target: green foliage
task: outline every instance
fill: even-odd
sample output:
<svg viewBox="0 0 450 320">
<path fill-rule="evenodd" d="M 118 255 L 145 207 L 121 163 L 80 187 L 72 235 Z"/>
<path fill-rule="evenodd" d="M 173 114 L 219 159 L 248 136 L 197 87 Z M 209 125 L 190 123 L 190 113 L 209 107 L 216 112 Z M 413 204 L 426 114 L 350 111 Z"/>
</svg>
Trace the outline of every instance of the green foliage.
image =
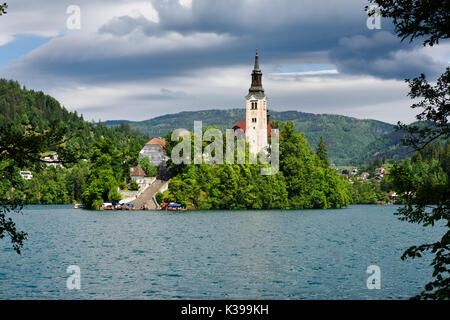
<svg viewBox="0 0 450 320">
<path fill-rule="evenodd" d="M 0 196 L 2 203 L 6 204 L 15 201 L 28 204 L 62 204 L 83 201 L 87 199 L 92 203 L 101 199 L 121 199 L 112 186 L 124 186 L 124 180 L 129 178 L 129 166 L 137 164 L 137 156 L 142 147 L 149 138 L 132 129 L 125 123 L 113 128 L 100 124 L 88 123 L 75 112 L 69 112 L 53 98 L 41 92 L 31 91 L 21 87 L 17 82 L 0 79 L 0 167 L 9 174 L 0 177 L 0 185 L 5 190 Z M 46 168 L 46 163 L 40 158 L 48 151 L 58 152 L 59 160 L 64 165 L 63 169 Z M 18 176 L 19 169 L 32 170 L 34 177 L 31 181 L 25 181 Z M 106 155 L 115 155 L 110 159 L 104 159 L 101 154 L 96 154 L 95 150 L 100 147 L 98 141 L 109 141 L 102 148 Z M 102 161 L 109 164 L 100 167 L 103 171 L 95 170 L 91 173 L 92 163 L 101 163 Z M 106 176 L 105 185 L 101 182 L 101 176 Z M 90 164 L 78 160 L 89 158 Z M 97 174 L 96 184 L 92 177 Z M 114 179 L 110 181 L 111 172 Z M 89 185 L 88 191 L 84 189 Z"/>
<path fill-rule="evenodd" d="M 338 208 L 349 205 L 350 200 L 350 195 L 344 181 L 309 148 L 309 145 L 302 133 L 298 133 L 294 131 L 294 124 L 291 122 L 281 124 L 280 155 L 280 169 L 284 176 L 285 180 L 291 208 L 299 209 L 310 208 Z"/>
<path fill-rule="evenodd" d="M 427 82 L 424 73 L 419 77 L 412 80 L 407 79 L 410 89 L 409 96 L 413 99 L 423 98 L 424 99 L 412 105 L 413 109 L 419 108 L 424 109 L 416 117 L 420 122 L 410 125 L 405 125 L 399 122 L 397 128 L 404 131 L 408 132 L 408 136 L 404 140 L 405 144 L 409 145 L 418 150 L 439 139 L 444 141 L 450 138 L 450 129 L 448 121 L 450 117 L 450 90 L 449 86 L 450 80 L 450 69 L 448 66 L 445 72 L 439 77 L 435 86 L 433 86 Z"/>
<path fill-rule="evenodd" d="M 158 203 L 158 204 L 162 204 L 164 200 L 164 196 L 163 193 L 159 192 L 155 195 L 155 198 Z"/>
<path fill-rule="evenodd" d="M 318 144 L 317 145 L 317 149 L 316 151 L 317 155 L 322 162 L 326 165 L 328 165 L 328 149 L 322 137 L 320 137 L 320 140 Z"/>
<path fill-rule="evenodd" d="M 438 159 L 426 155 L 423 151 L 433 142 L 439 140 L 446 140 L 450 138 L 450 132 L 448 120 L 450 115 L 450 68 L 447 68 L 434 86 L 427 82 L 424 74 L 412 80 L 405 80 L 409 83 L 410 89 L 409 96 L 413 99 L 423 98 L 419 102 L 412 105 L 412 109 L 423 108 L 422 112 L 416 116 L 420 123 L 409 126 L 399 123 L 397 128 L 408 133 L 408 137 L 403 141 L 405 145 L 412 147 L 420 153 L 411 161 L 408 160 L 395 164 L 392 170 L 392 183 L 405 202 L 405 206 L 401 207 L 397 213 L 401 220 L 420 224 L 424 226 L 433 226 L 438 223 L 445 224 L 447 231 L 440 240 L 434 243 L 410 247 L 404 253 L 401 259 L 421 257 L 423 252 L 430 251 L 435 255 L 432 264 L 434 268 L 432 281 L 425 286 L 425 290 L 415 298 L 424 299 L 450 299 L 450 270 L 449 266 L 450 256 L 450 192 L 448 164 L 449 162 L 448 143 Z M 412 1 L 370 0 L 381 6 L 381 16 L 392 18 L 397 34 L 404 39 L 409 38 L 411 42 L 416 38 L 424 38 L 424 46 L 439 43 L 439 39 L 449 39 L 449 2 L 442 0 L 416 0 Z"/>
<path fill-rule="evenodd" d="M 79 158 L 86 158 L 91 150 L 93 143 L 103 138 L 109 138 L 115 143 L 117 148 L 123 150 L 125 156 L 129 157 L 128 162 L 132 164 L 137 162 L 137 154 L 145 143 L 149 140 L 148 136 L 143 137 L 138 131 L 131 129 L 129 124 L 123 123 L 112 128 L 102 124 L 95 124 L 84 121 L 83 116 L 78 116 L 77 112 L 70 112 L 60 105 L 56 99 L 41 92 L 37 92 L 20 87 L 19 82 L 0 79 L 0 127 L 5 127 L 9 125 L 28 125 L 26 130 L 38 133 L 44 133 L 56 123 L 56 127 L 60 130 L 64 130 L 67 137 L 64 146 L 60 151 L 69 150 L 76 152 Z"/>
<path fill-rule="evenodd" d="M 118 191 L 119 190 L 120 182 L 123 181 L 123 163 L 120 153 L 115 147 L 113 143 L 110 139 L 103 139 L 94 144 L 92 152 L 90 156 L 90 172 L 82 196 L 84 206 L 88 209 L 98 210 L 100 206 L 103 202 L 117 202 L 122 198 Z"/>
<path fill-rule="evenodd" d="M 262 176 L 260 173 L 260 166 L 256 165 L 252 166 L 248 165 L 194 165 L 192 164 L 185 167 L 184 173 L 178 175 L 172 179 L 169 185 L 169 193 L 159 199 L 160 202 L 167 201 L 174 201 L 183 204 L 186 208 L 205 209 L 222 209 L 226 210 L 243 209 L 265 209 L 288 208 L 287 194 L 284 182 L 280 174 L 273 176 Z"/>
<path fill-rule="evenodd" d="M 205 165 L 207 164 L 196 165 L 192 164 L 186 165 L 171 166 L 176 174 L 169 184 L 169 192 L 161 196 L 160 200 L 166 202 L 175 201 L 188 208 L 203 209 L 223 209 L 227 210 L 246 209 L 295 209 L 318 208 L 338 208 L 349 205 L 350 199 L 350 194 L 344 182 L 335 172 L 321 161 L 315 153 L 311 150 L 303 134 L 294 131 L 294 124 L 290 122 L 281 126 L 282 130 L 280 150 L 280 170 L 276 175 L 266 176 L 261 175 L 261 164 L 255 165 L 244 164 L 240 165 L 223 164 Z"/>
<path fill-rule="evenodd" d="M 450 189 L 449 168 L 450 156 L 448 139 L 445 148 L 441 147 L 440 141 L 450 138 L 450 131 L 448 121 L 450 114 L 450 68 L 447 68 L 434 87 L 427 82 L 423 74 L 412 81 L 408 80 L 411 90 L 409 95 L 414 99 L 423 98 L 420 102 L 413 104 L 411 108 L 423 108 L 423 110 L 417 117 L 421 125 L 407 126 L 399 123 L 398 129 L 408 131 L 409 137 L 403 141 L 418 151 L 411 161 L 404 161 L 395 165 L 392 171 L 393 185 L 406 205 L 398 210 L 398 214 L 401 220 L 431 226 L 441 221 L 445 223 L 447 230 L 439 242 L 410 247 L 403 255 L 401 259 L 421 257 L 423 251 L 432 251 L 435 255 L 432 264 L 434 268 L 433 276 L 434 280 L 426 285 L 424 291 L 416 298 L 431 299 L 450 299 L 450 268 L 448 268 L 450 257 Z M 425 124 L 431 121 L 431 125 Z"/>
<path fill-rule="evenodd" d="M 158 168 L 155 166 L 151 165 L 150 161 L 148 157 L 141 157 L 138 162 L 139 164 L 146 174 L 146 176 L 151 177 L 156 177 L 158 174 Z"/>
<path fill-rule="evenodd" d="M 371 204 L 388 203 L 389 199 L 387 192 L 391 190 L 385 190 L 381 187 L 381 183 L 376 181 L 371 180 L 371 181 L 362 182 L 358 181 L 354 181 L 350 188 L 352 195 L 352 204 Z M 389 179 L 385 178 L 381 181 L 386 181 Z"/>
<path fill-rule="evenodd" d="M 7 13 L 6 10 L 8 7 L 7 3 L 2 3 L 4 4 L 0 4 L 0 16 Z"/>
<path fill-rule="evenodd" d="M 128 189 L 132 191 L 137 191 L 139 190 L 139 186 L 137 182 L 135 180 L 131 180 L 129 186 L 129 188 Z"/>
<path fill-rule="evenodd" d="M 62 162 L 67 163 L 76 160 L 76 155 L 73 151 L 65 148 L 67 131 L 65 127 L 58 126 L 57 122 L 51 122 L 48 129 L 44 132 L 38 133 L 19 124 L 10 123 L 0 128 L 0 197 L 0 239 L 8 235 L 11 239 L 14 248 L 20 255 L 20 250 L 26 237 L 26 233 L 17 231 L 15 224 L 10 216 L 13 213 L 19 213 L 27 200 L 27 195 L 24 191 L 26 185 L 19 174 L 19 168 L 29 167 L 37 170 L 41 170 L 43 163 L 40 156 L 45 151 L 50 149 L 57 150 L 60 154 Z M 55 196 L 55 190 L 58 182 L 52 180 L 52 183 L 48 184 L 43 191 L 49 203 Z M 61 195 L 65 199 L 66 193 Z"/>
<path fill-rule="evenodd" d="M 447 0 L 368 0 L 372 3 L 376 3 L 379 7 L 383 17 L 392 18 L 395 26 L 395 31 L 402 41 L 409 38 L 410 42 L 417 38 L 423 40 L 423 44 L 432 46 L 439 43 L 439 39 L 449 37 L 450 27 L 449 13 L 450 8 Z M 375 14 L 375 11 L 371 11 L 366 7 L 370 15 Z"/>
<path fill-rule="evenodd" d="M 392 170 L 393 183 L 395 190 L 399 193 L 406 204 L 406 206 L 399 209 L 398 214 L 401 220 L 410 222 L 423 224 L 425 226 L 433 226 L 440 221 L 445 221 L 446 228 L 450 227 L 450 216 L 448 210 L 450 203 L 450 180 L 446 165 L 449 155 L 448 142 L 446 148 L 442 150 L 445 154 L 445 159 L 440 160 L 431 158 L 425 159 L 418 155 L 411 160 L 405 160 L 395 164 Z M 447 229 L 447 231 L 441 240 L 436 243 L 410 247 L 403 255 L 402 259 L 409 257 L 413 258 L 421 256 L 423 251 L 430 251 L 436 254 L 432 264 L 434 267 L 434 274 L 435 280 L 430 283 L 426 286 L 426 292 L 422 292 L 421 298 L 449 298 L 450 278 L 444 278 L 446 273 L 450 272 L 450 268 L 448 268 L 448 262 L 450 258 L 450 233 Z"/>
</svg>

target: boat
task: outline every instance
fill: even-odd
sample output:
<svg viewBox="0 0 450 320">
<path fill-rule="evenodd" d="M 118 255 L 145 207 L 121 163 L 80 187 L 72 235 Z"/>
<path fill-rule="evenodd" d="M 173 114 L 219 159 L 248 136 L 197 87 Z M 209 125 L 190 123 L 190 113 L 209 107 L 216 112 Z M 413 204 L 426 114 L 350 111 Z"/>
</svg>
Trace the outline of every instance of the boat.
<svg viewBox="0 0 450 320">
<path fill-rule="evenodd" d="M 75 204 L 74 207 L 74 209 L 82 209 L 85 207 L 81 204 Z"/>
<path fill-rule="evenodd" d="M 165 203 L 161 204 L 161 206 L 160 210 L 171 211 L 178 211 L 185 210 L 182 205 L 177 203 L 172 202 L 170 203 Z"/>
<path fill-rule="evenodd" d="M 114 207 L 112 203 L 103 203 L 100 208 L 100 210 L 114 210 Z"/>
</svg>

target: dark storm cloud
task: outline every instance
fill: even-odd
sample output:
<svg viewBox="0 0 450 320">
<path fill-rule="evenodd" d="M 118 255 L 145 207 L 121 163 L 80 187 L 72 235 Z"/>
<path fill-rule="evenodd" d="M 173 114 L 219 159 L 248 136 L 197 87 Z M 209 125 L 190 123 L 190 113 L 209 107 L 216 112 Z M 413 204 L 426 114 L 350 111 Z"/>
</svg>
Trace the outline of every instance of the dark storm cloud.
<svg viewBox="0 0 450 320">
<path fill-rule="evenodd" d="M 392 25 L 386 20 L 382 20 L 383 31 L 366 29 L 366 17 L 362 6 L 353 1 L 342 2 L 336 7 L 336 2 L 298 1 L 257 1 L 252 2 L 239 0 L 221 1 L 195 0 L 191 9 L 181 6 L 178 1 L 157 0 L 153 2 L 155 8 L 159 13 L 160 20 L 158 24 L 141 17 L 133 17 L 126 16 L 113 18 L 101 28 L 100 32 L 118 36 L 124 36 L 138 30 L 149 36 L 171 32 L 186 34 L 198 32 L 211 32 L 235 36 L 238 40 L 232 45 L 215 52 L 204 49 L 202 53 L 195 53 L 195 58 L 188 55 L 178 56 L 180 62 L 185 62 L 184 66 L 172 65 L 174 69 L 167 65 L 164 58 L 158 60 L 165 71 L 169 72 L 201 67 L 201 63 L 208 65 L 212 62 L 218 64 L 243 64 L 248 62 L 249 50 L 253 43 L 260 42 L 267 63 L 276 63 L 285 59 L 300 57 L 304 52 L 321 51 L 328 51 L 331 62 L 335 64 L 340 72 L 352 74 L 365 74 L 383 78 L 402 79 L 417 75 L 419 71 L 435 76 L 443 69 L 443 61 L 437 61 L 419 51 L 411 44 L 401 42 L 392 32 Z M 215 58 L 211 62 L 211 54 Z"/>
<path fill-rule="evenodd" d="M 176 76 L 181 77 L 194 71 L 214 67 L 224 67 L 238 65 L 251 65 L 256 42 L 261 50 L 261 59 L 265 66 L 310 63 L 329 63 L 327 55 L 316 56 L 317 61 L 312 61 L 311 56 L 317 53 L 327 53 L 340 72 L 352 74 L 365 74 L 383 78 L 403 79 L 407 76 L 417 75 L 417 71 L 435 74 L 442 66 L 442 61 L 437 61 L 417 50 L 413 45 L 402 43 L 391 33 L 392 25 L 386 20 L 382 20 L 383 31 L 366 29 L 367 16 L 364 10 L 365 3 L 358 0 L 339 1 L 329 0 L 320 1 L 264 0 L 231 0 L 225 1 L 193 0 L 192 8 L 183 7 L 178 0 L 153 0 L 153 7 L 158 11 L 159 22 L 149 21 L 143 14 L 114 16 L 94 33 L 87 33 L 82 36 L 67 35 L 53 40 L 7 67 L 5 73 L 19 79 L 25 76 L 64 78 L 85 83 L 112 82 L 159 78 Z"/>
<path fill-rule="evenodd" d="M 187 72 L 204 68 L 238 65 L 251 65 L 255 47 L 257 42 L 261 50 L 262 60 L 266 64 L 285 64 L 291 60 L 301 61 L 304 56 L 311 56 L 312 52 L 325 52 L 338 45 L 339 39 L 345 36 L 368 32 L 365 22 L 366 16 L 363 10 L 364 6 L 360 1 L 293 1 L 289 0 L 267 1 L 231 0 L 227 1 L 193 0 L 192 9 L 183 7 L 177 0 L 157 0 L 152 2 L 159 15 L 159 23 L 148 20 L 142 15 L 125 15 L 112 18 L 98 30 L 97 34 L 77 37 L 72 35 L 53 40 L 36 51 L 20 59 L 19 63 L 11 65 L 8 71 L 13 74 L 35 73 L 41 76 L 66 77 L 76 81 L 91 82 L 105 81 L 105 82 L 173 76 L 182 76 Z M 174 34 L 178 34 L 187 39 L 185 45 L 170 49 L 164 50 L 167 43 L 163 40 L 170 38 Z M 219 39 L 217 43 L 208 43 L 208 38 L 201 47 L 194 44 L 203 35 L 216 35 Z M 143 44 L 147 44 L 146 50 L 132 50 Z M 195 45 L 189 46 L 190 41 Z"/>
<path fill-rule="evenodd" d="M 338 46 L 330 50 L 329 54 L 331 62 L 335 64 L 340 72 L 351 74 L 368 74 L 387 79 L 392 78 L 403 79 L 416 76 L 423 72 L 432 77 L 439 75 L 445 67 L 447 61 L 437 60 L 425 54 L 420 46 L 416 46 L 406 43 L 399 43 L 398 37 L 389 32 L 381 31 L 375 33 L 371 36 L 357 35 L 340 39 Z"/>
</svg>

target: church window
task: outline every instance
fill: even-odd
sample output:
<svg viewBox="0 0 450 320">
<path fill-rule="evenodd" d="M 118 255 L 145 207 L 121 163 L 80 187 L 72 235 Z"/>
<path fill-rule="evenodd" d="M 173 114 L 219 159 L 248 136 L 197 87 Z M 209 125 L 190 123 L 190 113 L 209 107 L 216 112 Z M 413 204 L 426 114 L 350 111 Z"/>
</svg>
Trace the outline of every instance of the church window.
<svg viewBox="0 0 450 320">
<path fill-rule="evenodd" d="M 252 101 L 251 104 L 251 110 L 257 110 L 257 102 L 256 101 Z"/>
<path fill-rule="evenodd" d="M 252 118 L 252 122 L 255 123 L 257 122 L 257 118 Z"/>
</svg>

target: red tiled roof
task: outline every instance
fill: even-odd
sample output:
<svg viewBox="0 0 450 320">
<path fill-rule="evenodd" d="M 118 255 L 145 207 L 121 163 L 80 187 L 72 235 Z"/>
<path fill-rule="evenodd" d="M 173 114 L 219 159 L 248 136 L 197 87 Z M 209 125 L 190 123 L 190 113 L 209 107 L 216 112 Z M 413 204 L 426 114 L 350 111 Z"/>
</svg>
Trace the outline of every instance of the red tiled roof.
<svg viewBox="0 0 450 320">
<path fill-rule="evenodd" d="M 246 121 L 240 121 L 235 124 L 232 129 L 235 130 L 238 128 L 240 128 L 245 134 L 246 130 Z M 271 136 L 271 132 L 272 128 L 270 124 L 268 124 L 267 127 L 267 132 L 269 139 Z M 280 133 L 277 135 L 280 136 Z"/>
<path fill-rule="evenodd" d="M 239 128 L 245 132 L 246 130 L 246 122 L 244 121 L 239 121 L 241 122 L 237 122 L 235 126 L 233 128 L 235 131 L 238 127 Z"/>
<path fill-rule="evenodd" d="M 268 124 L 267 127 L 267 133 L 270 140 L 271 137 L 271 132 L 272 128 L 270 124 Z M 280 133 L 278 133 L 278 136 L 280 136 Z"/>
<path fill-rule="evenodd" d="M 132 177 L 145 177 L 145 173 L 143 169 L 142 169 L 139 164 L 133 171 L 131 174 Z"/>
<path fill-rule="evenodd" d="M 148 142 L 147 145 L 157 145 L 161 147 L 163 150 L 168 144 L 168 142 L 161 138 L 154 138 Z"/>
</svg>

